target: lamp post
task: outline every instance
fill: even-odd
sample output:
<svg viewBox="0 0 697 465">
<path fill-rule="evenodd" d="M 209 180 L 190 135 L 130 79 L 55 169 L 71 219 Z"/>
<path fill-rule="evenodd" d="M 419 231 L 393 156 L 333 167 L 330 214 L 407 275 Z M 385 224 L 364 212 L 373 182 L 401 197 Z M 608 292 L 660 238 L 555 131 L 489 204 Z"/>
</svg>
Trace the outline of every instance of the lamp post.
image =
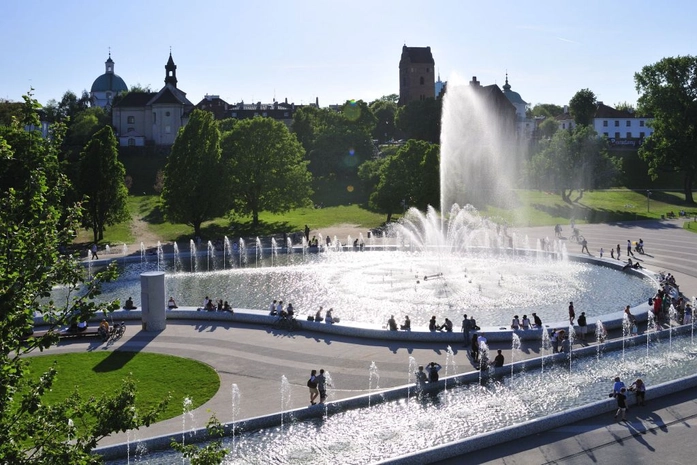
<svg viewBox="0 0 697 465">
<path fill-rule="evenodd" d="M 650 211 L 650 201 L 651 191 L 649 190 L 646 191 L 647 195 L 647 213 L 651 212 Z"/>
</svg>

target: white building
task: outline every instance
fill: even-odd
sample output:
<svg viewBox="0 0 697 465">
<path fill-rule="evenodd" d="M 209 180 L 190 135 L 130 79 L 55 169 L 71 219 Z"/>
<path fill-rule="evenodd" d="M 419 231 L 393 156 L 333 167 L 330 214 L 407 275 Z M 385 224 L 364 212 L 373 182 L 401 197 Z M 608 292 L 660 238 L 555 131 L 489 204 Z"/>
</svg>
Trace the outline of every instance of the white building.
<svg viewBox="0 0 697 465">
<path fill-rule="evenodd" d="M 651 118 L 649 117 L 640 117 L 632 112 L 625 110 L 620 110 L 610 107 L 599 100 L 593 120 L 593 127 L 599 136 L 604 136 L 608 139 L 610 146 L 631 148 L 640 146 L 645 138 L 649 136 L 653 133 L 653 129 L 647 125 Z M 568 106 L 564 106 L 564 114 L 555 117 L 560 129 L 572 129 L 577 126 L 575 122 L 569 113 Z"/>
</svg>

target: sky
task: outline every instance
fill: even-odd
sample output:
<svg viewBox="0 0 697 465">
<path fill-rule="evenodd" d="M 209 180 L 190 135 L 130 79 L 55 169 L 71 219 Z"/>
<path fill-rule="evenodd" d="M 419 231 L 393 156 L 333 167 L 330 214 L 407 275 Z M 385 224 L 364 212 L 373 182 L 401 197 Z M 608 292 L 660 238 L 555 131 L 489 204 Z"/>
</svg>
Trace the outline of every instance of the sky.
<svg viewBox="0 0 697 465">
<path fill-rule="evenodd" d="M 510 85 L 526 102 L 565 105 L 578 90 L 588 88 L 607 105 L 638 100 L 633 74 L 665 57 L 695 54 L 697 2 L 682 0 L 657 1 L 591 0 L 572 2 L 540 0 L 533 2 L 514 1 L 444 0 L 433 2 L 405 0 L 199 0 L 124 0 L 107 2 L 100 0 L 1 0 L 0 13 L 0 98 L 19 102 L 32 86 L 36 99 L 43 104 L 71 90 L 80 96 L 104 70 L 110 50 L 116 72 L 129 87 L 138 84 L 158 90 L 164 85 L 165 67 L 170 51 L 177 66 L 178 86 L 195 105 L 207 94 L 218 95 L 228 103 L 284 101 L 306 104 L 318 99 L 321 107 L 358 98 L 368 102 L 399 91 L 398 67 L 402 46 L 431 47 L 437 70 L 444 82 L 456 76 L 469 81 L 474 75 L 483 85 L 504 84 L 507 72 Z"/>
</svg>

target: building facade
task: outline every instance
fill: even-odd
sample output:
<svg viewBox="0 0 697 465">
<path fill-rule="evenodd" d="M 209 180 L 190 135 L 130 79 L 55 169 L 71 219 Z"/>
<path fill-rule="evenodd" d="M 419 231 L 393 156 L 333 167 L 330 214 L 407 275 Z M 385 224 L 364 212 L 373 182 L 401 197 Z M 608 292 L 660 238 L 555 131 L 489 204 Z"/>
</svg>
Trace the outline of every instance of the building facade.
<svg viewBox="0 0 697 465">
<path fill-rule="evenodd" d="M 653 133 L 653 129 L 647 125 L 652 118 L 644 116 L 638 116 L 633 112 L 625 110 L 618 110 L 599 101 L 593 119 L 593 128 L 599 136 L 605 136 L 608 140 L 611 147 L 622 148 L 633 148 L 638 147 L 643 143 L 644 139 Z M 574 129 L 577 125 L 569 112 L 568 106 L 564 106 L 564 114 L 555 117 L 560 129 Z"/>
<path fill-rule="evenodd" d="M 260 102 L 249 104 L 242 102 L 230 104 L 223 100 L 217 95 L 207 95 L 196 106 L 197 109 L 211 111 L 214 115 L 215 119 L 219 120 L 228 118 L 237 119 L 250 119 L 258 116 L 271 118 L 284 123 L 287 127 L 291 128 L 294 112 L 301 106 L 297 106 L 293 103 L 288 103 L 287 99 L 283 102 L 262 103 Z"/>
<path fill-rule="evenodd" d="M 90 104 L 94 107 L 99 107 L 107 109 L 111 108 L 114 98 L 119 94 L 128 91 L 128 87 L 122 78 L 114 73 L 114 63 L 110 55 L 105 63 L 105 73 L 96 78 L 91 87 L 90 94 Z"/>
<path fill-rule="evenodd" d="M 166 74 L 164 87 L 158 92 L 130 92 L 113 106 L 112 115 L 112 123 L 121 146 L 172 145 L 180 128 L 185 125 L 194 106 L 186 97 L 186 93 L 177 87 L 176 66 L 170 53 L 168 62 L 165 66 Z"/>
<path fill-rule="evenodd" d="M 512 91 L 511 85 L 509 84 L 507 72 L 506 74 L 505 83 L 502 90 L 504 94 L 510 102 L 515 107 L 516 117 L 516 127 L 518 136 L 524 139 L 530 139 L 533 137 L 536 127 L 534 119 L 528 118 L 527 113 L 529 108 L 529 104 L 523 100 L 519 93 Z"/>
<path fill-rule="evenodd" d="M 399 64 L 399 105 L 405 105 L 412 101 L 424 100 L 430 98 L 435 98 L 435 72 L 434 67 L 435 63 L 431 51 L 430 47 L 408 47 L 404 44 Z"/>
</svg>

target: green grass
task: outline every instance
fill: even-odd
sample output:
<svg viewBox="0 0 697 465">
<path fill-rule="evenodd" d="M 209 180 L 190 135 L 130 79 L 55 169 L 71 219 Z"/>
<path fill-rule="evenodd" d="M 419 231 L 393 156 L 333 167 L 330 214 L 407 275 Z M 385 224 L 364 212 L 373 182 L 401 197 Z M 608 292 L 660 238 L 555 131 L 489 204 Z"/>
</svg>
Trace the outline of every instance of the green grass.
<svg viewBox="0 0 697 465">
<path fill-rule="evenodd" d="M 60 402 L 70 396 L 77 386 L 82 397 L 99 396 L 113 391 L 130 374 L 137 385 L 137 408 L 152 408 L 169 395 L 171 399 L 167 408 L 160 416 L 160 420 L 172 418 L 181 414 L 184 397 L 192 399 L 194 408 L 198 407 L 214 396 L 220 385 L 219 377 L 212 367 L 197 361 L 173 356 L 150 353 L 117 351 L 105 352 L 78 353 L 40 356 L 27 358 L 32 375 L 37 378 L 49 368 L 53 363 L 57 361 L 57 376 L 52 390 L 46 394 L 45 399 L 48 404 Z"/>
<path fill-rule="evenodd" d="M 573 217 L 578 224 L 656 219 L 670 211 L 678 212 L 681 208 L 691 213 L 697 211 L 697 207 L 686 206 L 682 191 L 653 190 L 647 212 L 646 190 L 616 189 L 587 192 L 581 200 L 573 205 L 563 202 L 560 195 L 534 190 L 513 190 L 506 201 L 508 208 L 487 207 L 481 210 L 482 214 L 498 221 L 504 221 L 514 226 L 546 226 L 567 222 Z M 250 217 L 219 218 L 202 224 L 202 239 L 218 239 L 224 236 L 262 236 L 303 230 L 305 223 L 313 229 L 322 229 L 341 223 L 354 224 L 363 229 L 379 226 L 385 221 L 386 215 L 368 211 L 357 204 L 319 208 L 301 208 L 282 214 L 260 213 L 260 226 L 252 229 Z M 134 218 L 142 218 L 147 224 L 149 231 L 163 242 L 186 241 L 193 238 L 193 228 L 184 224 L 171 224 L 165 221 L 159 205 L 159 197 L 154 195 L 129 196 L 129 208 Z M 133 237 L 130 222 L 107 228 L 104 243 L 116 244 L 138 242 L 139 238 Z M 91 242 L 91 234 L 80 234 L 77 242 L 87 243 Z"/>
</svg>

